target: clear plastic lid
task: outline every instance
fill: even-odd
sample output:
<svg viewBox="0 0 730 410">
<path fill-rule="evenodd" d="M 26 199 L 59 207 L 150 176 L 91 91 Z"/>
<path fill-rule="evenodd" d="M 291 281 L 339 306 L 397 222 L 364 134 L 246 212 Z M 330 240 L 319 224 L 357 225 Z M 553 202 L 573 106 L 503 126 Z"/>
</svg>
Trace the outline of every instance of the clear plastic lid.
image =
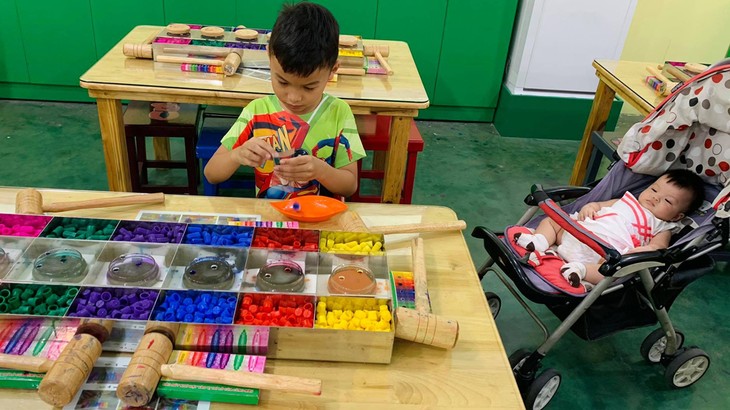
<svg viewBox="0 0 730 410">
<path fill-rule="evenodd" d="M 233 268 L 225 258 L 214 256 L 207 256 L 194 259 L 186 268 L 183 277 L 183 285 L 189 289 L 204 289 L 223 290 L 230 289 L 233 284 L 234 278 Z"/>
<path fill-rule="evenodd" d="M 259 290 L 266 291 L 291 292 L 301 292 L 305 284 L 305 275 L 300 265 L 295 262 L 286 260 L 280 261 L 273 261 L 266 264 L 259 271 L 256 280 L 256 286 Z"/>
<path fill-rule="evenodd" d="M 332 273 L 329 278 L 328 283 L 328 289 L 331 294 L 350 294 L 369 295 L 375 292 L 377 285 L 376 279 L 370 270 L 362 266 L 356 265 L 341 265 L 334 268 Z"/>
<path fill-rule="evenodd" d="M 32 275 L 35 280 L 50 282 L 70 282 L 75 283 L 80 281 L 86 276 L 88 269 L 87 263 L 80 252 L 73 249 L 60 248 L 47 251 L 37 257 L 34 261 Z"/>
<path fill-rule="evenodd" d="M 119 285 L 152 286 L 159 280 L 159 268 L 154 258 L 151 255 L 136 253 L 131 254 L 123 254 L 114 259 L 110 264 L 107 273 L 107 280 L 109 284 Z"/>
</svg>

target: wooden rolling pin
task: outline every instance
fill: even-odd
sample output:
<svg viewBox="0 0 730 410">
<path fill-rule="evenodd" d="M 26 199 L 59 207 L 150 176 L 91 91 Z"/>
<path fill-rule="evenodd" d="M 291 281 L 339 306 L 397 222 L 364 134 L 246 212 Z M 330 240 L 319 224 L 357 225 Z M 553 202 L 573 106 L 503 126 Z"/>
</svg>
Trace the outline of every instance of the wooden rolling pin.
<svg viewBox="0 0 730 410">
<path fill-rule="evenodd" d="M 164 193 L 142 194 L 78 201 L 43 204 L 43 199 L 41 193 L 34 189 L 25 189 L 18 192 L 16 196 L 16 203 L 15 212 L 23 214 L 42 214 L 45 212 L 59 212 L 75 210 L 130 205 L 153 204 L 164 203 Z"/>
<path fill-rule="evenodd" d="M 450 349 L 454 347 L 458 339 L 459 325 L 457 321 L 437 316 L 430 312 L 430 301 L 428 296 L 423 242 L 422 238 L 417 238 L 413 245 L 413 268 L 416 310 L 400 307 L 395 310 L 396 325 L 395 330 L 395 337 L 402 339 L 446 349 Z"/>
<path fill-rule="evenodd" d="M 87 319 L 78 327 L 75 335 L 65 347 L 59 356 L 52 364 L 39 384 L 38 393 L 43 401 L 53 406 L 62 407 L 70 403 L 88 377 L 95 362 L 102 353 L 102 344 L 108 337 L 112 329 L 113 321 L 97 319 Z"/>
</svg>

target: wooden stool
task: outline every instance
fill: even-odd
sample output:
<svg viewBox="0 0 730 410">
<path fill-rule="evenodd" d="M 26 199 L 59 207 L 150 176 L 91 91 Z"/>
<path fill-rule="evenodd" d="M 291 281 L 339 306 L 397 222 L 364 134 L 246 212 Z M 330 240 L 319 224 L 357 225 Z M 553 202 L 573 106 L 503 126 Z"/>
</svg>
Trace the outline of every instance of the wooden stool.
<svg viewBox="0 0 730 410">
<path fill-rule="evenodd" d="M 195 155 L 199 106 L 195 104 L 163 103 L 156 102 L 130 101 L 124 115 L 126 140 L 132 190 L 136 192 L 161 192 L 173 194 L 197 194 L 197 187 L 199 179 L 199 172 L 198 161 Z M 169 143 L 158 145 L 156 140 L 155 148 L 162 147 L 162 155 L 152 160 L 147 159 L 146 150 L 146 137 L 165 138 L 184 138 L 185 156 L 185 161 L 169 159 Z M 148 168 L 167 169 L 186 169 L 187 175 L 187 185 L 153 185 L 148 182 Z M 168 153 L 163 153 L 166 144 Z"/>
<path fill-rule="evenodd" d="M 384 173 L 382 165 L 378 159 L 386 153 L 389 145 L 391 117 L 385 116 L 368 115 L 355 117 L 363 146 L 366 151 L 373 151 L 373 169 L 362 169 L 362 160 L 358 161 L 358 187 L 356 192 L 349 197 L 349 201 L 358 202 L 381 202 L 381 195 L 366 195 L 361 192 L 361 184 L 364 179 L 379 180 L 384 180 Z M 413 119 L 408 139 L 407 162 L 403 189 L 400 204 L 411 204 L 415 177 L 417 156 L 424 148 L 424 142 L 416 126 L 415 120 Z"/>
</svg>

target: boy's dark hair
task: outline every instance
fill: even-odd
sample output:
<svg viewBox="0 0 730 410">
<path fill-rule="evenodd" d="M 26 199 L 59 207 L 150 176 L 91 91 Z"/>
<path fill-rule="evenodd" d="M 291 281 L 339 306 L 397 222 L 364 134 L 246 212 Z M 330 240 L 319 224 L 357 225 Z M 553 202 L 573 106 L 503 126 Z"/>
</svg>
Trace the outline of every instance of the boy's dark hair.
<svg viewBox="0 0 730 410">
<path fill-rule="evenodd" d="M 691 192 L 691 201 L 685 215 L 689 215 L 699 209 L 705 198 L 705 188 L 703 180 L 694 172 L 686 169 L 673 169 L 664 173 L 667 177 L 667 181 L 680 188 L 690 190 Z"/>
<path fill-rule="evenodd" d="M 275 57 L 285 72 L 305 77 L 322 68 L 329 69 L 333 68 L 337 61 L 339 49 L 339 25 L 330 11 L 320 5 L 307 2 L 302 2 L 294 5 L 284 5 L 273 27 L 268 48 L 269 54 Z"/>
</svg>

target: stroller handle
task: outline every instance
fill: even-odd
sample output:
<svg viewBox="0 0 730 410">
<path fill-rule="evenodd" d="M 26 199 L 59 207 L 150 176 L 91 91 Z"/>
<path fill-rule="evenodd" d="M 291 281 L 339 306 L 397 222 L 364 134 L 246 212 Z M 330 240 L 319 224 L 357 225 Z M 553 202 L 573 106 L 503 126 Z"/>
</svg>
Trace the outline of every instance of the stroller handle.
<svg viewBox="0 0 730 410">
<path fill-rule="evenodd" d="M 580 241 L 588 246 L 602 257 L 610 265 L 617 263 L 621 259 L 621 255 L 618 251 L 586 229 L 579 225 L 550 198 L 541 185 L 536 184 L 531 187 L 531 194 L 537 202 L 541 210 L 550 218 Z"/>
</svg>

